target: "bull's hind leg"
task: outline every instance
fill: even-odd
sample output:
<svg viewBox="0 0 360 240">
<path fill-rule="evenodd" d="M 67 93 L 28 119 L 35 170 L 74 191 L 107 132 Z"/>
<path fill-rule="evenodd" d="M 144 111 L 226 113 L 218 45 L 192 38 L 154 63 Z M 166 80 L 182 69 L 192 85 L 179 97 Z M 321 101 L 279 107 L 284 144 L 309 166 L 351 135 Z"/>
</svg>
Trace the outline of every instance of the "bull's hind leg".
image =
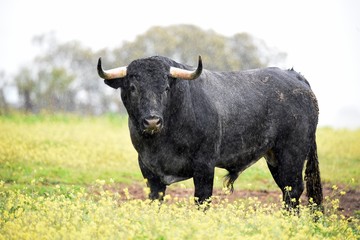
<svg viewBox="0 0 360 240">
<path fill-rule="evenodd" d="M 275 150 L 271 152 L 272 156 L 271 157 L 272 161 L 267 161 L 268 166 L 275 181 L 281 190 L 283 194 L 283 200 L 285 203 L 287 209 L 296 208 L 299 204 L 299 198 L 303 192 L 304 188 L 302 173 L 303 168 L 306 157 L 306 153 L 303 151 L 299 151 L 299 149 L 291 149 L 287 149 Z M 265 158 L 269 159 L 270 155 Z"/>
</svg>

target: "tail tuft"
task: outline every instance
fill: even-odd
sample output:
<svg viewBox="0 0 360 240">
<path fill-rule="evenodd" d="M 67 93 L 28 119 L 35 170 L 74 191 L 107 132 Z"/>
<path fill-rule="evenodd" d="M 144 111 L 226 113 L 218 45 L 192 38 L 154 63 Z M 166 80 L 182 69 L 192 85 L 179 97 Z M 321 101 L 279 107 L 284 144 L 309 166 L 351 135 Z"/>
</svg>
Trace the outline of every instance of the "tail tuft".
<svg viewBox="0 0 360 240">
<path fill-rule="evenodd" d="M 230 172 L 223 178 L 225 178 L 224 181 L 224 186 L 228 188 L 229 189 L 232 194 L 234 190 L 234 189 L 233 185 L 237 178 L 238 178 L 239 174 L 238 172 Z"/>
</svg>

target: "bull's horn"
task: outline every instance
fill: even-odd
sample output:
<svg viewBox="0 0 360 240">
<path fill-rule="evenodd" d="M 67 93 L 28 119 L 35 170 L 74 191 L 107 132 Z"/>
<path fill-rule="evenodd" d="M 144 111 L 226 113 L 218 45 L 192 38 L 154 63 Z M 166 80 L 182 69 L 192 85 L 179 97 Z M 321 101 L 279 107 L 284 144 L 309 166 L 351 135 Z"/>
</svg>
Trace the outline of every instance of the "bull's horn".
<svg viewBox="0 0 360 240">
<path fill-rule="evenodd" d="M 201 75 L 203 67 L 202 64 L 202 60 L 200 55 L 199 58 L 198 65 L 197 69 L 192 71 L 186 70 L 179 68 L 174 67 L 170 67 L 170 76 L 176 78 L 178 78 L 186 80 L 193 80 L 197 78 Z"/>
<path fill-rule="evenodd" d="M 127 67 L 121 67 L 108 70 L 103 70 L 101 64 L 101 58 L 99 58 L 97 67 L 98 75 L 102 78 L 108 80 L 119 78 L 122 78 L 126 76 L 127 72 Z"/>
</svg>

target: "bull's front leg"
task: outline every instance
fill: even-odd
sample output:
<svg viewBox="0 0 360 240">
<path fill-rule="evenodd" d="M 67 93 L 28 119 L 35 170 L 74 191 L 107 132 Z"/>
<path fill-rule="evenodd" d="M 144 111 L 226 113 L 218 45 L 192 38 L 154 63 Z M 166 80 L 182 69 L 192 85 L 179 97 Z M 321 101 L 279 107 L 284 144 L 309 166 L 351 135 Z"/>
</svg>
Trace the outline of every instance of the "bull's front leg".
<svg viewBox="0 0 360 240">
<path fill-rule="evenodd" d="M 205 162 L 201 163 L 195 163 L 194 166 L 194 173 L 193 178 L 195 189 L 195 195 L 194 193 L 196 203 L 201 204 L 205 202 L 210 202 L 210 197 L 211 199 L 213 189 L 214 171 L 214 167 L 210 166 Z"/>
<path fill-rule="evenodd" d="M 155 199 L 162 200 L 163 200 L 164 194 L 165 196 L 166 185 L 162 183 L 160 178 L 149 170 L 142 162 L 139 155 L 138 159 L 139 165 L 143 176 L 147 181 L 147 185 L 150 189 L 150 193 L 148 197 L 152 200 L 157 200 Z"/>
</svg>

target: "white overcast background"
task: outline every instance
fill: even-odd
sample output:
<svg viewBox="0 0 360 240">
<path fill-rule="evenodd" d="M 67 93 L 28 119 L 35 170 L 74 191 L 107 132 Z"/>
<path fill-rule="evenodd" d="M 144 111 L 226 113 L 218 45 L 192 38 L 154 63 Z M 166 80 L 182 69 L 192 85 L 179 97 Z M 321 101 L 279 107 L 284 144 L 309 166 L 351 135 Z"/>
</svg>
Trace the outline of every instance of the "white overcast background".
<svg viewBox="0 0 360 240">
<path fill-rule="evenodd" d="M 268 1 L 253 0 L 245 1 L 210 1 L 183 0 L 179 1 L 153 0 L 149 1 L 125 0 L 99 0 L 95 1 L 65 0 L 0 0 L 0 70 L 5 72 L 8 77 L 14 75 L 20 66 L 29 65 L 38 50 L 32 43 L 32 37 L 54 31 L 59 41 L 79 40 L 84 45 L 96 50 L 107 47 L 118 47 L 124 41 L 130 41 L 153 26 L 168 26 L 174 24 L 193 24 L 205 30 L 213 30 L 218 33 L 229 36 L 239 32 L 247 32 L 258 38 L 262 39 L 269 45 L 287 53 L 286 68 L 293 67 L 307 78 L 318 98 L 320 109 L 320 126 L 360 128 L 360 0 L 317 1 L 313 0 L 287 1 L 276 0 Z M 195 58 L 200 53 L 193 53 Z"/>
</svg>

